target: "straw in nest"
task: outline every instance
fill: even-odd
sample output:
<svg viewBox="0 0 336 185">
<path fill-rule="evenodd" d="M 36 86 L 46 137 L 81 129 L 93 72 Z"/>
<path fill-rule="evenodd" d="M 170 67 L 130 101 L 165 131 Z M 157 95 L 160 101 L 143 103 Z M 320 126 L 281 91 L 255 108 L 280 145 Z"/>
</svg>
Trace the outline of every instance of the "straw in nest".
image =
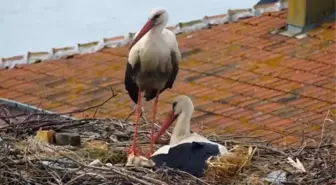
<svg viewBox="0 0 336 185">
<path fill-rule="evenodd" d="M 235 175 L 241 171 L 244 167 L 249 165 L 250 161 L 256 150 L 256 148 L 240 146 L 238 145 L 233 148 L 231 153 L 219 156 L 209 158 L 207 161 L 208 168 L 205 172 L 205 178 L 209 181 L 220 181 L 224 179 L 226 179 Z"/>
<path fill-rule="evenodd" d="M 44 157 L 50 157 L 59 155 L 55 151 L 65 150 L 65 147 L 59 146 L 55 146 L 43 141 L 38 140 L 32 137 L 28 137 L 27 139 L 16 143 L 14 146 L 15 146 L 14 150 L 18 153 L 20 153 L 29 158 Z"/>
</svg>

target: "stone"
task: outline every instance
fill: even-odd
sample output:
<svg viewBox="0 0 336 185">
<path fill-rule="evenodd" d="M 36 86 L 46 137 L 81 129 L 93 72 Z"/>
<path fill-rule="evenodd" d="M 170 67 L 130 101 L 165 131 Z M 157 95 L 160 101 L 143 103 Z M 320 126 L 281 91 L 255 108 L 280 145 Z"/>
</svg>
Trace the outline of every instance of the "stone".
<svg viewBox="0 0 336 185">
<path fill-rule="evenodd" d="M 153 160 L 149 159 L 145 158 L 147 157 L 141 156 L 129 155 L 127 159 L 127 162 L 125 166 L 128 167 L 146 167 L 151 168 L 155 166 L 155 162 Z"/>
<path fill-rule="evenodd" d="M 97 159 L 93 161 L 88 165 L 91 166 L 102 166 L 103 165 L 102 162 L 98 159 Z"/>
<path fill-rule="evenodd" d="M 55 131 L 51 130 L 38 130 L 34 138 L 37 140 L 44 142 L 50 143 L 54 143 Z"/>
<path fill-rule="evenodd" d="M 63 145 L 80 146 L 81 144 L 81 139 L 79 134 L 75 133 L 56 133 L 55 137 L 55 141 L 57 145 Z"/>
</svg>

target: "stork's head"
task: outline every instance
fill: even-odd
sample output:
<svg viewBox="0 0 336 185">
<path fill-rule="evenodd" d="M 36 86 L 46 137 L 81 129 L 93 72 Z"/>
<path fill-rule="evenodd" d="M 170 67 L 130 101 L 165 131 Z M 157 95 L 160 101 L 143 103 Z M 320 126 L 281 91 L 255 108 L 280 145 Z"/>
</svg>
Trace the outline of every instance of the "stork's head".
<svg viewBox="0 0 336 185">
<path fill-rule="evenodd" d="M 183 112 L 189 115 L 193 113 L 194 107 L 192 101 L 188 96 L 184 95 L 180 95 L 176 97 L 172 103 L 172 109 L 171 111 L 174 116 L 177 117 Z"/>
<path fill-rule="evenodd" d="M 166 25 L 168 21 L 168 15 L 167 11 L 163 8 L 156 8 L 152 10 L 152 11 L 147 22 L 146 23 L 142 28 L 136 37 L 132 42 L 129 48 L 130 49 L 149 31 L 154 27 L 161 26 L 166 26 Z"/>
<path fill-rule="evenodd" d="M 179 95 L 181 96 L 176 97 L 173 102 L 172 105 L 172 109 L 168 114 L 159 131 L 154 140 L 157 141 L 161 136 L 172 124 L 182 113 L 186 115 L 184 116 L 191 117 L 192 114 L 194 110 L 194 106 L 191 100 L 188 96 L 184 95 Z"/>
<path fill-rule="evenodd" d="M 168 21 L 168 15 L 167 11 L 163 8 L 156 8 L 154 9 L 153 9 L 149 17 L 149 19 L 148 21 L 154 22 L 153 23 L 154 26 L 161 25 L 166 25 Z"/>
</svg>

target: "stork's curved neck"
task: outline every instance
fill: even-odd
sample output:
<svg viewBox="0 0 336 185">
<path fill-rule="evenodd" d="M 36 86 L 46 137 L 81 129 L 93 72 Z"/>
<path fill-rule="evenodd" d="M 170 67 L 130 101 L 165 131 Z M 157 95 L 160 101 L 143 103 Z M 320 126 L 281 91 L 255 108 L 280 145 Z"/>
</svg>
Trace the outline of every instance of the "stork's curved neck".
<svg viewBox="0 0 336 185">
<path fill-rule="evenodd" d="M 170 145 L 176 143 L 182 139 L 190 135 L 191 135 L 190 128 L 190 121 L 192 113 L 192 110 L 189 110 L 181 112 L 176 121 L 176 123 L 172 133 L 170 141 Z"/>
<path fill-rule="evenodd" d="M 166 24 L 162 23 L 161 24 L 155 25 L 151 30 L 149 35 L 152 37 L 155 36 L 153 37 L 157 36 L 161 36 L 161 34 L 163 30 L 164 29 Z"/>
</svg>

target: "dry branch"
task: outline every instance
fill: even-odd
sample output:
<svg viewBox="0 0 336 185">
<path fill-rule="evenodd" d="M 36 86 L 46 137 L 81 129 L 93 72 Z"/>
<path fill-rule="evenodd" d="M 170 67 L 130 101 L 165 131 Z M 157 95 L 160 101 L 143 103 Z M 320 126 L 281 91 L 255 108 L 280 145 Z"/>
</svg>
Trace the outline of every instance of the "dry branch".
<svg viewBox="0 0 336 185">
<path fill-rule="evenodd" d="M 271 147 L 253 138 L 233 135 L 229 136 L 212 136 L 211 139 L 225 145 L 230 149 L 235 145 L 246 146 L 256 148 L 253 156 L 249 161 L 249 165 L 240 169 L 233 177 L 222 178 L 220 182 L 207 179 L 199 179 L 187 173 L 167 168 L 163 168 L 156 171 L 149 169 L 129 168 L 123 167 L 124 156 L 117 155 L 117 151 L 122 151 L 131 143 L 132 129 L 132 124 L 126 121 L 114 119 L 92 119 L 72 120 L 50 115 L 27 115 L 28 117 L 15 124 L 0 129 L 0 183 L 5 184 L 61 184 L 65 185 L 84 184 L 167 184 L 171 185 L 184 184 L 206 185 L 217 184 L 263 184 L 263 178 L 272 171 L 281 170 L 285 171 L 292 176 L 286 180 L 291 184 L 323 184 L 332 183 L 335 178 L 336 170 L 336 145 L 326 139 L 325 129 L 323 124 L 319 142 L 314 146 L 304 145 L 300 147 L 283 149 Z M 119 163 L 111 159 L 111 154 L 102 156 L 96 154 L 84 152 L 80 149 L 70 148 L 31 142 L 28 138 L 32 137 L 39 128 L 79 133 L 85 142 L 94 139 L 107 142 L 107 146 L 112 153 L 112 158 L 117 156 Z M 140 145 L 146 147 L 149 143 L 148 132 L 150 124 L 141 124 L 139 135 Z M 287 157 L 298 158 L 306 169 L 306 173 L 299 172 L 287 163 Z M 104 163 L 111 163 L 114 165 L 93 166 L 87 165 L 98 158 Z M 10 120 L 12 116 L 10 112 L 6 112 L 5 120 Z M 327 114 L 325 122 L 330 121 Z M 90 108 L 97 108 L 104 103 Z M 0 111 L 7 111 L 4 109 L 0 109 Z M 111 98 L 116 94 L 112 93 Z"/>
</svg>

